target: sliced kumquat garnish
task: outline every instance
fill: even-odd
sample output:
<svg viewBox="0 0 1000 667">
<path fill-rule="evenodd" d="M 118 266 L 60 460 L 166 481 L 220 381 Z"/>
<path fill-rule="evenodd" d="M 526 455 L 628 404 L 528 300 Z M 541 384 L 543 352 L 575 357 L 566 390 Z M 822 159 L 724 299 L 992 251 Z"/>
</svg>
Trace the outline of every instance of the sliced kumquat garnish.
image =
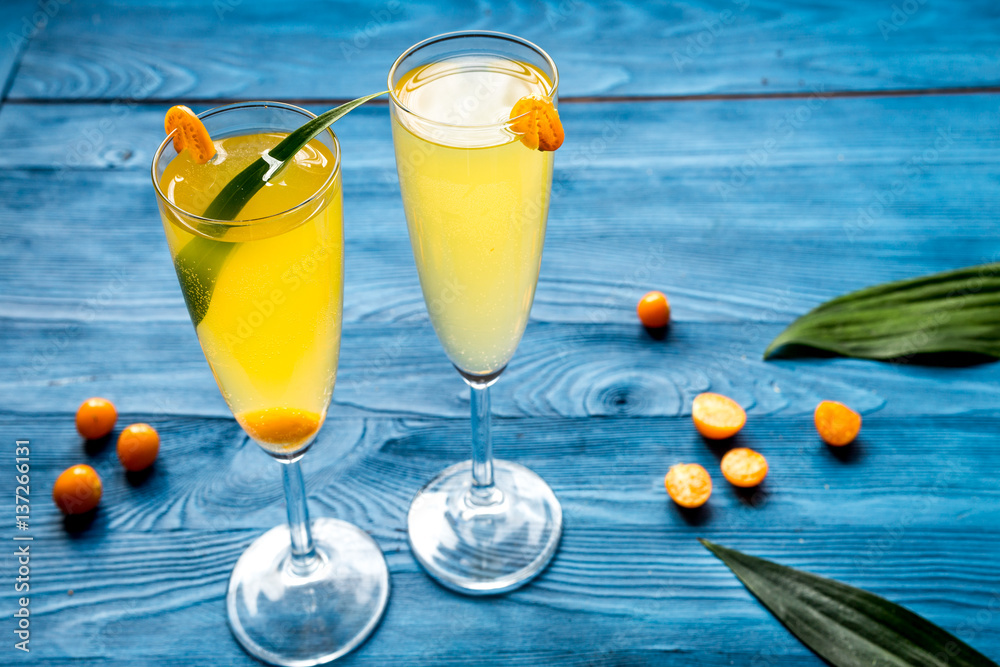
<svg viewBox="0 0 1000 667">
<path fill-rule="evenodd" d="M 321 416 L 311 411 L 282 407 L 239 413 L 235 418 L 250 436 L 261 443 L 278 446 L 285 449 L 294 449 L 306 443 L 319 429 L 322 424 Z"/>
<path fill-rule="evenodd" d="M 561 146 L 564 140 L 564 132 L 558 113 L 551 99 L 543 96 L 532 95 L 524 97 L 517 101 L 511 111 L 509 117 L 513 121 L 510 125 L 510 129 L 520 136 L 521 142 L 530 149 L 542 151 L 555 151 Z"/>
<path fill-rule="evenodd" d="M 170 108 L 165 116 L 164 125 L 167 134 L 174 132 L 173 144 L 176 152 L 180 153 L 186 148 L 197 164 L 203 164 L 207 162 L 215 155 L 216 151 L 213 141 L 203 123 L 191 109 L 182 105 L 177 105 Z"/>
<path fill-rule="evenodd" d="M 851 443 L 857 436 L 860 430 L 862 422 L 861 415 L 844 404 L 833 401 L 822 401 L 816 408 L 814 414 L 814 424 L 821 438 L 828 444 L 832 446 L 843 446 Z"/>
</svg>

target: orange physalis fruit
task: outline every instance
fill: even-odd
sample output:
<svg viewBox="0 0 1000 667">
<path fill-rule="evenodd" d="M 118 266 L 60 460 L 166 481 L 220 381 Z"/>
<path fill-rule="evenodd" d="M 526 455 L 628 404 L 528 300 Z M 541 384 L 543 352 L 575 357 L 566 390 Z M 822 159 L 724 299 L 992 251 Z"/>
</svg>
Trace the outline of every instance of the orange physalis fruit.
<svg viewBox="0 0 1000 667">
<path fill-rule="evenodd" d="M 191 109 L 185 106 L 178 105 L 170 108 L 165 117 L 164 126 L 167 134 L 176 131 L 173 140 L 174 149 L 178 154 L 186 148 L 196 163 L 204 164 L 214 156 L 216 151 L 213 141 L 203 123 Z"/>
<path fill-rule="evenodd" d="M 738 487 L 747 488 L 759 485 L 767 475 L 768 467 L 766 459 L 759 453 L 748 448 L 735 448 L 725 454 L 721 461 L 721 469 L 724 476 L 730 483 Z"/>
<path fill-rule="evenodd" d="M 99 476 L 93 468 L 87 465 L 81 464 L 67 469 L 57 478 L 53 490 L 53 499 L 60 510 L 66 514 L 79 514 L 87 512 L 97 506 L 102 495 L 102 486 Z"/>
<path fill-rule="evenodd" d="M 746 413 L 740 405 L 730 398 L 719 394 L 707 392 L 695 397 L 692 407 L 692 418 L 697 429 L 704 437 L 711 439 L 721 439 L 728 438 L 734 435 L 744 426 L 746 419 Z"/>
<path fill-rule="evenodd" d="M 321 416 L 310 411 L 281 407 L 244 412 L 236 415 L 237 420 L 243 428 L 252 438 L 261 443 L 277 446 L 281 449 L 294 449 L 306 443 L 319 429 L 322 424 Z"/>
<path fill-rule="evenodd" d="M 129 426 L 123 430 L 119 437 L 117 445 L 117 455 L 124 468 L 131 472 L 141 471 L 152 465 L 158 455 L 160 440 L 157 431 L 148 424 L 138 423 Z"/>
<path fill-rule="evenodd" d="M 857 436 L 860 430 L 862 421 L 861 415 L 842 403 L 831 401 L 822 401 L 816 408 L 814 414 L 814 423 L 819 434 L 826 443 L 833 446 L 843 446 L 852 442 Z"/>
<path fill-rule="evenodd" d="M 708 473 L 700 464 L 676 464 L 670 468 L 664 480 L 666 489 L 669 495 L 678 505 L 688 508 L 694 508 L 702 506 L 710 497 L 712 490 L 712 482 Z"/>
<path fill-rule="evenodd" d="M 78 409 L 76 416 L 76 426 L 79 433 L 88 440 L 92 440 L 104 437 L 112 431 L 117 419 L 117 412 L 113 404 L 104 398 L 95 397 L 86 400 Z"/>
<path fill-rule="evenodd" d="M 669 323 L 670 309 L 666 296 L 662 292 L 656 291 L 651 291 L 644 296 L 637 304 L 637 313 L 640 320 L 643 325 L 651 329 L 663 328 Z"/>
<path fill-rule="evenodd" d="M 564 140 L 564 131 L 560 121 L 558 113 L 550 98 L 542 96 L 533 95 L 524 97 L 517 101 L 511 111 L 509 116 L 511 120 L 510 129 L 520 137 L 521 142 L 530 149 L 542 151 L 555 151 L 561 146 Z"/>
</svg>

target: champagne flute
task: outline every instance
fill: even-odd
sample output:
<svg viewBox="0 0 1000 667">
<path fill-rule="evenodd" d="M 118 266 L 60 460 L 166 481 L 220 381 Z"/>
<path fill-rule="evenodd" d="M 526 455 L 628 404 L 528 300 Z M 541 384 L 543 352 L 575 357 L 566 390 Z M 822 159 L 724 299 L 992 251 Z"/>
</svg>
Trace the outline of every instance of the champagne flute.
<svg viewBox="0 0 1000 667">
<path fill-rule="evenodd" d="M 236 639 L 252 655 L 270 664 L 304 666 L 329 662 L 356 647 L 375 629 L 386 607 L 389 591 L 388 569 L 380 548 L 368 534 L 350 523 L 330 518 L 309 519 L 300 461 L 323 424 L 332 395 L 339 356 L 343 303 L 343 233 L 339 143 L 330 130 L 308 144 L 251 199 L 236 221 L 211 220 L 200 215 L 226 182 L 314 115 L 297 107 L 268 101 L 224 106 L 200 115 L 213 138 L 218 154 L 205 165 L 196 164 L 187 151 L 176 153 L 170 136 L 161 144 L 153 160 L 152 175 L 167 241 L 199 341 L 221 392 L 244 431 L 282 466 L 288 523 L 267 531 L 244 551 L 232 572 L 226 597 L 228 620 Z"/>
<path fill-rule="evenodd" d="M 416 495 L 408 514 L 409 541 L 415 557 L 427 572 L 444 586 L 469 594 L 500 593 L 520 586 L 542 571 L 557 549 L 562 529 L 561 506 L 549 486 L 525 466 L 492 458 L 489 388 L 502 374 L 525 330 L 538 279 L 552 179 L 553 153 L 528 149 L 510 129 L 509 111 L 525 95 L 543 95 L 555 101 L 558 84 L 557 67 L 546 53 L 526 40 L 500 33 L 477 31 L 444 34 L 418 43 L 399 56 L 388 76 L 395 156 L 412 249 L 431 322 L 444 350 L 470 388 L 473 458 L 445 469 Z"/>
</svg>

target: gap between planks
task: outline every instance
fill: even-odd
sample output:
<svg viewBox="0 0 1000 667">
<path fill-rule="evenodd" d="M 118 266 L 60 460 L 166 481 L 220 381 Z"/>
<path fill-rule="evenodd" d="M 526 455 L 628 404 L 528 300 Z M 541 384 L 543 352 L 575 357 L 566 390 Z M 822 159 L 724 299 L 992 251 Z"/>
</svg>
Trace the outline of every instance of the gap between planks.
<svg viewBox="0 0 1000 667">
<path fill-rule="evenodd" d="M 709 101 L 799 99 L 815 97 L 834 98 L 867 98 L 993 94 L 1000 93 L 1000 84 L 994 85 L 908 89 L 886 89 L 826 91 L 821 88 L 807 91 L 800 91 L 745 93 L 713 93 L 670 95 L 574 96 L 560 97 L 560 103 L 625 103 L 648 102 L 688 102 Z M 86 97 L 71 98 L 16 98 L 4 99 L 3 103 L 9 105 L 53 105 L 98 104 L 120 101 L 124 98 Z M 180 103 L 217 106 L 245 102 L 245 98 L 191 98 L 177 97 L 171 98 L 146 97 L 128 100 L 136 104 L 151 105 Z M 349 102 L 350 98 L 290 98 L 273 101 L 299 105 L 322 105 L 335 106 Z M 383 106 L 389 104 L 386 99 L 371 100 L 368 105 Z"/>
</svg>

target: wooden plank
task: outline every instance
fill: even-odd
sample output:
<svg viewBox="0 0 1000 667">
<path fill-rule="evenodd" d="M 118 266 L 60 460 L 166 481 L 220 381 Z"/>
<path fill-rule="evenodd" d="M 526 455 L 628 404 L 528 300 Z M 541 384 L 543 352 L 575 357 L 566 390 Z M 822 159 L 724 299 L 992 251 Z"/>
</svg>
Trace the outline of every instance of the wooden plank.
<svg viewBox="0 0 1000 667">
<path fill-rule="evenodd" d="M 984 618 L 1000 605 L 1000 589 L 990 557 L 1000 548 L 1000 489 L 978 471 L 1000 466 L 995 440 L 997 417 L 972 421 L 962 418 L 917 418 L 904 430 L 895 417 L 869 419 L 861 447 L 845 460 L 801 435 L 810 427 L 801 420 L 768 417 L 752 420 L 740 440 L 760 447 L 769 457 L 773 471 L 761 495 L 738 495 L 720 481 L 707 512 L 682 515 L 664 496 L 661 473 L 674 460 L 694 460 L 716 471 L 718 453 L 695 434 L 687 419 L 503 419 L 496 430 L 498 452 L 531 466 L 550 482 L 564 505 L 567 526 L 562 546 L 550 568 L 532 586 L 490 601 L 456 596 L 432 584 L 408 554 L 403 526 L 410 496 L 440 467 L 464 454 L 467 425 L 457 420 L 333 419 L 304 463 L 314 515 L 333 515 L 354 521 L 371 531 L 388 555 L 394 586 L 393 602 L 381 629 L 346 664 L 461 664 L 475 650 L 486 664 L 599 664 L 728 665 L 763 659 L 776 665 L 821 665 L 761 608 L 722 565 L 695 542 L 698 535 L 879 592 L 955 631 L 990 656 L 1000 653 L 1000 636 Z M 251 665 L 225 627 L 223 598 L 228 573 L 242 549 L 263 530 L 283 519 L 276 465 L 240 434 L 233 420 L 169 417 L 146 413 L 122 413 L 122 422 L 151 421 L 163 434 L 161 456 L 152 475 L 141 481 L 124 479 L 111 446 L 85 454 L 69 415 L 18 415 L 0 412 L 0 430 L 12 437 L 32 439 L 32 487 L 45 489 L 68 462 L 87 459 L 103 474 L 106 493 L 94 523 L 80 533 L 67 533 L 53 506 L 42 498 L 32 508 L 34 645 L 37 664 L 109 664 L 123 657 L 181 665 L 175 638 L 185 637 L 185 654 L 214 664 Z"/>
<path fill-rule="evenodd" d="M 654 341 L 636 324 L 531 323 L 511 365 L 494 392 L 494 413 L 508 417 L 541 416 L 659 417 L 689 415 L 693 396 L 708 390 L 729 394 L 748 409 L 751 417 L 778 415 L 808 419 L 819 400 L 842 400 L 867 415 L 884 414 L 903 419 L 925 415 L 962 415 L 974 420 L 995 410 L 996 364 L 957 369 L 893 365 L 842 359 L 765 362 L 759 358 L 765 343 L 780 331 L 780 324 L 752 325 L 754 336 L 747 336 L 748 323 L 678 323 L 666 341 Z M 104 395 L 125 410 L 167 415 L 229 416 L 185 315 L 176 321 L 117 320 L 97 322 L 0 320 L 4 344 L 0 349 L 0 406 L 18 413 L 72 414 L 81 401 L 92 395 Z M 468 418 L 468 391 L 447 360 L 426 320 L 409 323 L 349 323 L 345 328 L 333 415 L 358 417 L 375 415 Z"/>
<path fill-rule="evenodd" d="M 69 3 L 27 52 L 11 94 L 16 99 L 280 99 L 352 98 L 381 88 L 392 61 L 411 44 L 438 33 L 466 29 L 492 29 L 519 34 L 548 49 L 561 68 L 563 96 L 794 92 L 817 90 L 876 90 L 997 85 L 1000 81 L 1000 11 L 994 1 L 869 3 L 861 0 L 816 6 L 788 0 L 714 2 L 588 4 L 575 0 L 505 3 L 484 3 L 378 0 L 326 3 L 295 0 L 278 4 L 219 0 L 210 4 L 193 0 L 123 0 L 92 5 Z"/>
<path fill-rule="evenodd" d="M 845 360 L 762 363 L 759 354 L 788 321 L 823 300 L 864 285 L 990 260 L 1000 249 L 996 218 L 1000 116 L 995 95 L 826 101 L 786 137 L 777 124 L 809 106 L 801 100 L 672 104 L 569 105 L 563 113 L 578 137 L 561 149 L 544 265 L 530 327 L 495 400 L 499 415 L 683 415 L 695 393 L 711 388 L 733 394 L 756 414 L 807 414 L 821 398 L 845 400 L 869 414 L 977 414 L 993 409 L 994 364 L 964 369 L 904 367 Z M 87 394 L 107 394 L 132 411 L 228 416 L 193 337 L 163 242 L 147 170 L 159 109 L 137 106 L 108 129 L 105 149 L 84 151 L 79 167 L 59 163 L 104 117 L 101 105 L 14 106 L 0 112 L 0 164 L 9 174 L 0 184 L 0 317 L 4 319 L 0 395 L 8 409 L 31 413 L 41 405 L 68 412 Z M 348 255 L 344 351 L 335 402 L 344 415 L 388 414 L 462 417 L 468 409 L 464 393 L 427 323 L 399 204 L 385 109 L 363 109 L 343 122 Z M 652 341 L 636 324 L 632 304 L 649 288 L 663 288 L 672 299 L 675 323 L 668 341 Z M 741 186 L 723 194 L 750 155 L 758 155 L 771 135 L 782 139 Z M 858 209 L 877 206 L 895 184 L 903 193 L 869 224 L 858 220 Z M 27 116 L 46 126 L 46 133 L 26 133 Z M 601 145 L 604 123 L 621 134 Z M 106 363 L 110 341 L 114 341 L 116 365 Z M 937 150 L 943 131 L 950 143 Z"/>
<path fill-rule="evenodd" d="M 549 480 L 566 509 L 566 537 L 550 569 L 535 584 L 505 597 L 479 601 L 446 593 L 423 576 L 405 546 L 404 517 L 411 495 L 441 467 L 466 455 L 468 400 L 426 320 L 399 205 L 384 107 L 364 110 L 344 121 L 348 278 L 344 349 L 332 416 L 305 462 L 313 513 L 353 520 L 373 533 L 387 553 L 395 586 L 388 616 L 376 636 L 343 664 L 481 664 L 628 665 L 820 665 L 693 539 L 699 536 L 870 589 L 915 609 L 992 656 L 1000 655 L 1000 589 L 991 559 L 1000 547 L 1000 489 L 986 473 L 997 468 L 996 364 L 957 369 L 896 366 L 849 360 L 760 362 L 761 348 L 796 314 L 830 296 L 868 283 L 981 261 L 1000 250 L 995 220 L 998 134 L 996 95 L 894 99 L 717 103 L 566 105 L 563 112 L 574 139 L 561 151 L 545 263 L 532 321 L 513 364 L 494 391 L 497 454 L 526 463 Z M 178 296 L 146 172 L 163 108 L 138 105 L 103 127 L 110 105 L 14 105 L 0 114 L 0 406 L 0 433 L 32 440 L 33 530 L 36 540 L 33 660 L 39 665 L 187 664 L 252 665 L 225 627 L 223 595 L 229 571 L 245 545 L 283 517 L 276 466 L 242 436 L 213 383 Z M 749 407 L 750 421 L 737 441 L 767 454 L 773 470 L 762 494 L 737 494 L 715 473 L 721 449 L 701 441 L 688 421 L 690 398 L 707 388 L 729 393 Z M 97 393 L 118 402 L 122 424 L 148 420 L 164 434 L 161 460 L 146 480 L 125 479 L 111 445 L 86 449 L 73 429 L 72 412 L 81 399 Z M 104 477 L 106 496 L 92 526 L 71 535 L 45 497 L 59 471 L 78 460 L 92 463 Z M 701 462 L 718 484 L 707 513 L 681 514 L 666 500 L 661 475 L 679 460 Z M 818 443 L 808 415 L 821 397 L 847 401 L 866 414 L 862 440 L 837 453 Z M 652 286 L 669 292 L 677 319 L 666 341 L 651 340 L 634 321 L 633 301 Z M 857 222 L 857 208 L 870 206 L 898 183 L 903 191 L 870 224 Z M 767 157 L 737 186 L 733 173 L 763 150 Z M 47 131 L 27 132 L 29 120 Z"/>
<path fill-rule="evenodd" d="M 987 261 L 1000 249 L 995 217 L 1000 139 L 999 95 L 949 97 L 812 100 L 786 100 L 668 104 L 567 105 L 563 112 L 571 138 L 559 154 L 545 259 L 534 317 L 541 321 L 633 322 L 632 303 L 647 288 L 667 289 L 679 321 L 787 320 L 826 299 L 868 284 Z M 0 185 L 1 232 L 12 241 L 0 248 L 0 280 L 17 285 L 0 296 L 3 313 L 16 317 L 73 317 L 74 310 L 125 272 L 130 283 L 104 311 L 115 315 L 140 303 L 182 317 L 146 170 L 158 139 L 160 107 L 136 107 L 103 127 L 106 111 L 102 106 L 13 106 L 0 112 L 0 164 L 9 174 Z M 420 316 L 424 309 L 416 284 L 399 198 L 385 108 L 359 109 L 338 126 L 345 148 L 346 230 L 349 247 L 347 318 L 390 322 Z M 49 251 L 36 257 L 22 250 L 44 245 Z M 28 122 L 40 123 L 45 132 L 27 132 Z M 75 234 L 73 246 L 51 242 Z M 124 258 L 142 262 L 138 271 Z"/>
</svg>

